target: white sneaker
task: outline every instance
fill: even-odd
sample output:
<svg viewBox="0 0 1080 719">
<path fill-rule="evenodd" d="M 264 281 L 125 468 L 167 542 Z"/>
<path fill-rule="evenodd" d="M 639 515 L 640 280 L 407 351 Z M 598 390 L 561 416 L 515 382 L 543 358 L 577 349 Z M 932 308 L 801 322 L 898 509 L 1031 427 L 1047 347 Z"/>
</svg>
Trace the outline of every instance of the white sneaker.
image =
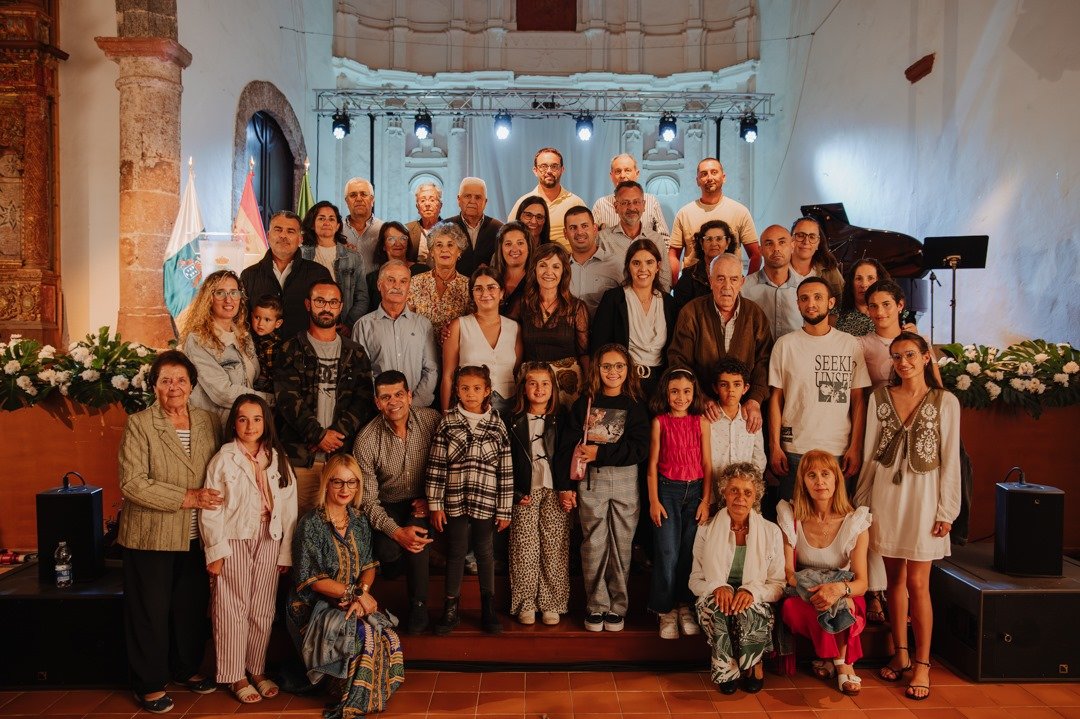
<svg viewBox="0 0 1080 719">
<path fill-rule="evenodd" d="M 551 626 L 559 624 L 561 619 L 560 614 L 554 611 L 543 611 L 541 616 L 542 624 Z"/>
<path fill-rule="evenodd" d="M 674 609 L 666 613 L 661 613 L 658 615 L 659 619 L 659 636 L 663 639 L 677 639 L 679 636 L 679 631 L 677 625 L 677 614 Z"/>
<path fill-rule="evenodd" d="M 687 636 L 699 635 L 701 631 L 696 621 L 694 613 L 692 609 L 686 606 L 680 606 L 678 609 L 678 619 L 679 627 L 682 633 Z"/>
<path fill-rule="evenodd" d="M 523 625 L 533 625 L 536 619 L 534 611 L 526 610 L 522 610 L 517 617 L 519 622 Z"/>
</svg>

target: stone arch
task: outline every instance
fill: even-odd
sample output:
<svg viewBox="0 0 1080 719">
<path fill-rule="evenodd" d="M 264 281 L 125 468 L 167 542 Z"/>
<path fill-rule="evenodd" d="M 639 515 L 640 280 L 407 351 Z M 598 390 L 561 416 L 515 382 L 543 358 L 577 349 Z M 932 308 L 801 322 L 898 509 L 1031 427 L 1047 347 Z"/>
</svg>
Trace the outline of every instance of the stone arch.
<svg viewBox="0 0 1080 719">
<path fill-rule="evenodd" d="M 409 183 L 409 198 L 414 197 L 417 190 L 421 185 L 430 183 L 436 185 L 443 194 L 445 200 L 445 189 L 443 179 L 436 174 L 428 172 L 420 172 L 413 176 Z"/>
<path fill-rule="evenodd" d="M 646 192 L 655 195 L 660 198 L 674 196 L 678 196 L 680 191 L 680 185 L 677 178 L 666 174 L 655 175 L 648 180 L 646 184 Z"/>
<path fill-rule="evenodd" d="M 304 172 L 304 162 L 307 152 L 301 126 L 287 98 L 273 83 L 265 81 L 252 81 L 245 86 L 239 97 L 234 126 L 233 171 L 231 218 L 236 216 L 248 169 L 248 159 L 245 155 L 247 124 L 256 112 L 262 111 L 270 115 L 279 125 L 292 152 L 294 160 L 293 175 L 293 198 L 296 198 Z"/>
</svg>

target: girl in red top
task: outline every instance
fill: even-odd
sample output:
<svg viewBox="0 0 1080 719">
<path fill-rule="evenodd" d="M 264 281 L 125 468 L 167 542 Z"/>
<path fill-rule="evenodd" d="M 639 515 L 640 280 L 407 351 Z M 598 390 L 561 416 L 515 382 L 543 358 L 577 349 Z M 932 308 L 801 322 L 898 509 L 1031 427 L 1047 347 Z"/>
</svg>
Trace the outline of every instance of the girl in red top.
<svg viewBox="0 0 1080 719">
<path fill-rule="evenodd" d="M 710 425 L 703 415 L 705 403 L 694 374 L 685 368 L 673 368 L 664 373 L 650 407 L 654 414 L 647 479 L 651 518 L 654 525 L 654 548 L 652 582 L 648 608 L 659 615 L 661 639 L 677 639 L 680 627 L 685 636 L 700 633 L 692 608 L 694 600 L 688 586 L 697 526 L 708 521 L 712 493 Z"/>
</svg>

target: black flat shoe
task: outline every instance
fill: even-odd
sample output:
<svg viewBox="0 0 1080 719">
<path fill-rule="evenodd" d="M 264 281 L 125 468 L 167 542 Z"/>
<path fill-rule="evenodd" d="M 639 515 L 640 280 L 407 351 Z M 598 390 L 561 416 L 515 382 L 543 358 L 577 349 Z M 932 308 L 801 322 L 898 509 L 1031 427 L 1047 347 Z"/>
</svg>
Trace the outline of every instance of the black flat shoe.
<svg viewBox="0 0 1080 719">
<path fill-rule="evenodd" d="M 204 677 L 200 679 L 190 679 L 180 682 L 185 687 L 192 692 L 201 695 L 212 693 L 217 690 L 218 686 L 215 680 L 210 677 Z"/>
<path fill-rule="evenodd" d="M 720 693 L 726 695 L 733 695 L 737 690 L 737 680 L 730 680 L 732 681 L 723 682 L 718 685 Z"/>
<path fill-rule="evenodd" d="M 754 666 L 751 669 L 746 672 L 742 678 L 743 689 L 746 693 L 755 694 L 761 691 L 764 685 L 764 674 L 763 667 L 761 667 L 762 674 L 760 678 L 751 675 L 754 670 Z M 759 663 L 756 667 L 760 667 Z"/>
<path fill-rule="evenodd" d="M 136 701 L 142 709 L 150 713 L 157 714 L 163 714 L 171 711 L 174 707 L 174 701 L 166 694 L 156 699 L 150 700 L 136 693 L 135 696 Z"/>
</svg>

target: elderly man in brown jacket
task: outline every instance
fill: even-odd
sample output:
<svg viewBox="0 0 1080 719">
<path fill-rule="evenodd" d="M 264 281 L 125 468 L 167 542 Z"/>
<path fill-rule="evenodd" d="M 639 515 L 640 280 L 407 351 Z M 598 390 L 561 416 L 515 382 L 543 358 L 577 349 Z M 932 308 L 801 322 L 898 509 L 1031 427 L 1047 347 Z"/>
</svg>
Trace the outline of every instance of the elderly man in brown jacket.
<svg viewBox="0 0 1080 719">
<path fill-rule="evenodd" d="M 732 254 L 722 254 L 714 259 L 709 271 L 711 295 L 696 298 L 683 307 L 678 317 L 668 353 L 669 365 L 690 368 L 695 374 L 704 392 L 708 395 L 707 412 L 710 420 L 715 419 L 719 411 L 715 398 L 713 367 L 721 357 L 732 356 L 744 362 L 751 371 L 750 388 L 743 400 L 743 413 L 749 432 L 755 432 L 762 426 L 761 406 L 769 396 L 768 365 L 773 339 L 767 318 L 763 311 L 751 301 L 740 297 L 739 292 L 745 280 L 740 259 Z"/>
</svg>

